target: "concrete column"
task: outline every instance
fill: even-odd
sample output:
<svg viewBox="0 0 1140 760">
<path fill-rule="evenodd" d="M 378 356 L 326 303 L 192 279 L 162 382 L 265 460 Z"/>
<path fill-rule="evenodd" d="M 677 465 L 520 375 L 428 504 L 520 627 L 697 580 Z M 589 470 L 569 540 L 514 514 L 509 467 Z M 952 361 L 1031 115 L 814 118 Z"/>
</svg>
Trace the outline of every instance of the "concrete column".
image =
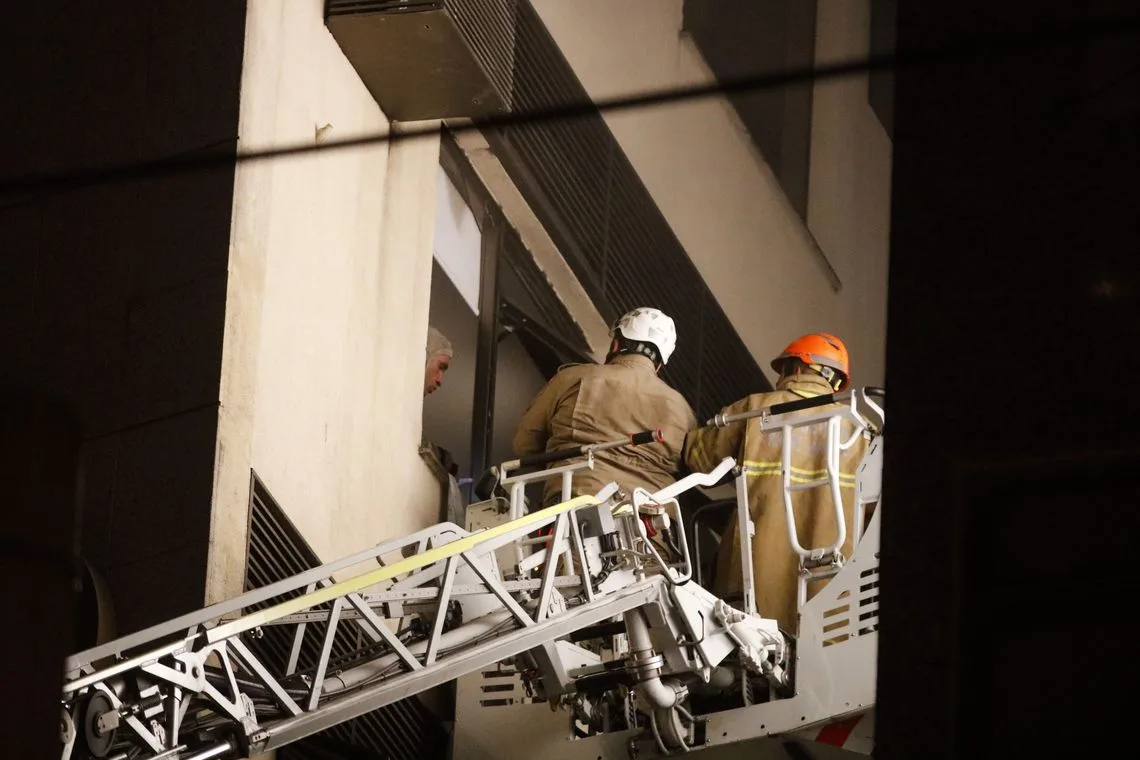
<svg viewBox="0 0 1140 760">
<path fill-rule="evenodd" d="M 440 139 L 438 132 L 426 136 L 398 139 L 390 143 L 385 188 L 378 288 L 381 304 L 400 304 L 402 308 L 388 307 L 394 318 L 382 321 L 377 339 L 380 343 L 379 357 L 393 357 L 382 376 L 386 387 L 381 391 L 405 401 L 395 406 L 390 426 L 396 430 L 414 430 L 417 438 L 422 430 L 423 384 L 423 364 L 430 300 Z M 409 505 L 403 509 L 393 509 L 391 536 L 410 532 L 437 520 L 439 505 L 427 497 L 438 494 L 431 471 L 419 457 L 414 446 L 407 446 L 405 441 L 380 438 L 378 456 L 406 462 L 407 479 L 392 483 L 390 498 Z M 392 124 L 392 134 L 430 129 L 433 122 Z M 416 357 L 416 361 L 398 362 L 394 357 Z M 384 451 L 395 444 L 399 449 Z"/>
</svg>

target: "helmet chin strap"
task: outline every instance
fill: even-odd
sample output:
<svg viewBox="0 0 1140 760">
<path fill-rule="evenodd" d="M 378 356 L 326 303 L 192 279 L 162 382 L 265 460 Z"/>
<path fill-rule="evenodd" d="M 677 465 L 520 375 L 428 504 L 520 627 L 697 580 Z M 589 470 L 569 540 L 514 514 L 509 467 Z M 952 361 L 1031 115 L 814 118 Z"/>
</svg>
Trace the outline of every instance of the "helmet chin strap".
<svg viewBox="0 0 1140 760">
<path fill-rule="evenodd" d="M 838 391 L 840 385 L 844 384 L 844 375 L 836 369 L 822 365 L 808 365 L 805 363 L 800 367 L 806 367 L 827 381 L 830 386 L 832 391 Z"/>
<path fill-rule="evenodd" d="M 607 362 L 616 356 L 630 354 L 644 356 L 652 361 L 655 367 L 663 366 L 659 354 L 655 347 L 650 344 L 638 341 L 634 341 L 619 337 L 617 338 L 618 346 L 616 350 L 610 352 L 607 356 L 606 360 Z"/>
<path fill-rule="evenodd" d="M 838 391 L 843 382 L 843 375 L 835 369 L 824 365 L 814 364 L 808 364 L 804 366 L 807 366 L 826 380 L 833 390 Z"/>
</svg>

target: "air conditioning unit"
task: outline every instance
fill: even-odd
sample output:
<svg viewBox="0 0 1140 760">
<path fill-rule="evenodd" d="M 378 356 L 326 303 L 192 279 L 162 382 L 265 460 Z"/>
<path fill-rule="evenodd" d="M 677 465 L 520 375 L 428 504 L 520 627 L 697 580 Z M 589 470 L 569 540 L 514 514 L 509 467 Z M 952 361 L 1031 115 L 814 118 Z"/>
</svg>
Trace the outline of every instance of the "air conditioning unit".
<svg viewBox="0 0 1140 760">
<path fill-rule="evenodd" d="M 515 39 L 515 10 L 518 0 L 326 0 L 325 19 L 327 27 L 387 117 L 395 122 L 458 118 L 480 118 L 510 111 Z"/>
</svg>

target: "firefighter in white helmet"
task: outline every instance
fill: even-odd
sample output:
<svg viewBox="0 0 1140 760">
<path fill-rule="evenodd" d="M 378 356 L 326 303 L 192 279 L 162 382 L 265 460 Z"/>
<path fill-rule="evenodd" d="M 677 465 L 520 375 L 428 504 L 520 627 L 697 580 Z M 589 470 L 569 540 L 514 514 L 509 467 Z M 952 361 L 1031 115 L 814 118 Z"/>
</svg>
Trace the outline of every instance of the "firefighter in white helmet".
<svg viewBox="0 0 1140 760">
<path fill-rule="evenodd" d="M 612 327 L 610 348 L 604 364 L 575 364 L 563 366 L 539 393 L 518 424 L 513 441 L 514 454 L 519 457 L 572 446 L 616 440 L 633 433 L 660 428 L 665 442 L 606 450 L 594 453 L 595 468 L 574 472 L 573 495 L 593 495 L 612 480 L 628 493 L 638 486 L 653 492 L 673 482 L 679 470 L 685 434 L 696 425 L 695 414 L 685 398 L 657 375 L 670 359 L 677 344 L 675 325 L 671 318 L 656 308 L 637 308 L 623 315 Z M 546 484 L 545 504 L 559 500 L 562 485 L 554 479 Z"/>
</svg>

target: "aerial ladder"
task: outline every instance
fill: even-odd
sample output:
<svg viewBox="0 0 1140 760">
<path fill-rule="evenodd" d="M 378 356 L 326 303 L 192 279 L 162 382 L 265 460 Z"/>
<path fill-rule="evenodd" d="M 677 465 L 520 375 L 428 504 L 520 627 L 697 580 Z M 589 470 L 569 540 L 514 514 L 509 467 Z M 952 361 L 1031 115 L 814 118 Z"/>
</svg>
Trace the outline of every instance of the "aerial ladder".
<svg viewBox="0 0 1140 760">
<path fill-rule="evenodd" d="M 73 655 L 65 663 L 61 699 L 62 760 L 223 760 L 258 756 L 400 700 L 458 679 L 461 685 L 490 674 L 513 681 L 527 698 L 492 710 L 459 695 L 456 756 L 463 756 L 462 738 L 492 749 L 491 757 L 638 758 L 667 756 L 772 735 L 810 743 L 837 727 L 863 723 L 862 734 L 843 729 L 848 746 L 869 753 L 868 715 L 874 704 L 883 407 L 880 389 L 863 388 L 708 421 L 721 427 L 757 417 L 763 430 L 783 430 L 785 509 L 794 510 L 789 454 L 793 430 L 818 424 L 828 427 L 828 475 L 811 485 L 831 491 L 840 535 L 834 547 L 802 547 L 790 518 L 789 539 L 800 558 L 801 588 L 811 577 L 830 577 L 827 586 L 807 602 L 801 592 L 798 631 L 785 632 L 755 609 L 751 564 L 743 561 L 744 602 L 736 608 L 703 587 L 691 515 L 682 510 L 680 497 L 693 489 L 711 489 L 735 476 L 742 557 L 750 556 L 746 472 L 730 457 L 709 473 L 693 473 L 652 494 L 639 487 L 626 495 L 612 482 L 596 494 L 570 498 L 573 472 L 594 466 L 594 453 L 619 446 L 655 444 L 661 434 L 649 430 L 622 440 L 533 455 L 492 468 L 485 500 L 468 506 L 466 526 L 444 522 Z M 839 494 L 839 454 L 859 435 L 870 440 L 856 479 L 856 520 L 847 527 Z M 527 512 L 525 486 L 553 476 L 562 479 L 563 502 Z M 292 645 L 282 662 L 267 656 L 258 643 L 270 629 L 287 632 Z M 355 651 L 334 653 L 337 630 L 351 623 L 364 633 Z M 852 557 L 839 555 L 845 529 L 855 538 Z M 703 709 L 717 695 L 731 695 L 725 706 Z M 304 644 L 316 641 L 316 657 L 301 657 Z M 864 531 L 862 509 L 878 504 Z M 855 431 L 845 441 L 842 424 Z"/>
</svg>

